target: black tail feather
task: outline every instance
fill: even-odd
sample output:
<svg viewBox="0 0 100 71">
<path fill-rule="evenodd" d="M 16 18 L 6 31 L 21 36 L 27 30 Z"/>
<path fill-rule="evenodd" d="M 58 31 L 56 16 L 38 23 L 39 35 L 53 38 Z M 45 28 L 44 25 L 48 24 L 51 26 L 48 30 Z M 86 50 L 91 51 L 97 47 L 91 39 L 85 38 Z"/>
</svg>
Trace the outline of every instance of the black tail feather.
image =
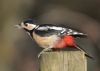
<svg viewBox="0 0 100 71">
<path fill-rule="evenodd" d="M 85 52 L 85 56 L 87 56 L 89 58 L 94 60 L 93 56 L 89 55 L 82 47 L 81 49 L 79 45 L 78 45 L 75 47 L 84 52 Z"/>
<path fill-rule="evenodd" d="M 94 60 L 95 59 L 91 56 L 87 54 L 84 55 L 89 58 Z"/>
<path fill-rule="evenodd" d="M 89 37 L 85 34 L 80 35 L 82 34 L 74 34 L 76 35 L 71 35 L 75 37 L 80 37 L 84 38 Z"/>
</svg>

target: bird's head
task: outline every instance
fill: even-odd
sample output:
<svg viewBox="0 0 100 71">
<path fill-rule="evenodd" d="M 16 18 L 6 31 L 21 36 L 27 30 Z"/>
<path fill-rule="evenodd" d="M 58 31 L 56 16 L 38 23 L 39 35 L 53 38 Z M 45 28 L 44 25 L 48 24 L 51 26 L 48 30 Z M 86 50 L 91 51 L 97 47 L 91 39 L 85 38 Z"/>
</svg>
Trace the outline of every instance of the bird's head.
<svg viewBox="0 0 100 71">
<path fill-rule="evenodd" d="M 37 26 L 35 21 L 31 19 L 28 19 L 24 21 L 18 25 L 16 26 L 18 27 L 29 31 L 35 29 Z"/>
</svg>

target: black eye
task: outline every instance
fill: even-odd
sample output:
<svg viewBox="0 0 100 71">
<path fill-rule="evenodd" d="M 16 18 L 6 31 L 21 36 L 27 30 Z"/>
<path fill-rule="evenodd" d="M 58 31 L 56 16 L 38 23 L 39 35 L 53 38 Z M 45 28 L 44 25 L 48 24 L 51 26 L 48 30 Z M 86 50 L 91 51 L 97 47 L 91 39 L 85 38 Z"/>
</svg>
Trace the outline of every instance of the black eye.
<svg viewBox="0 0 100 71">
<path fill-rule="evenodd" d="M 25 26 L 28 26 L 28 23 L 24 23 Z"/>
<path fill-rule="evenodd" d="M 28 24 L 32 24 L 36 23 L 36 20 L 32 19 L 28 19 L 23 22 L 25 26 L 28 26 Z"/>
</svg>

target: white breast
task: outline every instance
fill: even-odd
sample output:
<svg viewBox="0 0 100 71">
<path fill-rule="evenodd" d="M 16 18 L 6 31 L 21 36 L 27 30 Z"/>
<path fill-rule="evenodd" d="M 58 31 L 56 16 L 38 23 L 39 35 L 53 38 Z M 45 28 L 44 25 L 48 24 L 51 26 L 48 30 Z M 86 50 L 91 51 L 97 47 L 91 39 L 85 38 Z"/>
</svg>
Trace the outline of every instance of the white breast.
<svg viewBox="0 0 100 71">
<path fill-rule="evenodd" d="M 52 45 L 56 44 L 60 39 L 57 35 L 53 35 L 48 37 L 43 37 L 39 36 L 34 33 L 33 34 L 34 36 L 33 37 L 37 43 L 40 47 L 47 48 Z"/>
</svg>

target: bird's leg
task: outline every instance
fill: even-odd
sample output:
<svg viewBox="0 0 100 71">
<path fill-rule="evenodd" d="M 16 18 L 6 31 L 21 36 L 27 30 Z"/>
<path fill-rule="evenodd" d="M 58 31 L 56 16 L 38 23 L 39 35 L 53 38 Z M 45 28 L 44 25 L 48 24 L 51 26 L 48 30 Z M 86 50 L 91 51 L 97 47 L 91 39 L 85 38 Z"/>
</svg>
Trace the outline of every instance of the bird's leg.
<svg viewBox="0 0 100 71">
<path fill-rule="evenodd" d="M 41 55 L 42 54 L 47 51 L 51 51 L 53 49 L 50 49 L 54 47 L 51 46 L 47 48 L 44 48 L 38 55 L 38 59 Z"/>
</svg>

